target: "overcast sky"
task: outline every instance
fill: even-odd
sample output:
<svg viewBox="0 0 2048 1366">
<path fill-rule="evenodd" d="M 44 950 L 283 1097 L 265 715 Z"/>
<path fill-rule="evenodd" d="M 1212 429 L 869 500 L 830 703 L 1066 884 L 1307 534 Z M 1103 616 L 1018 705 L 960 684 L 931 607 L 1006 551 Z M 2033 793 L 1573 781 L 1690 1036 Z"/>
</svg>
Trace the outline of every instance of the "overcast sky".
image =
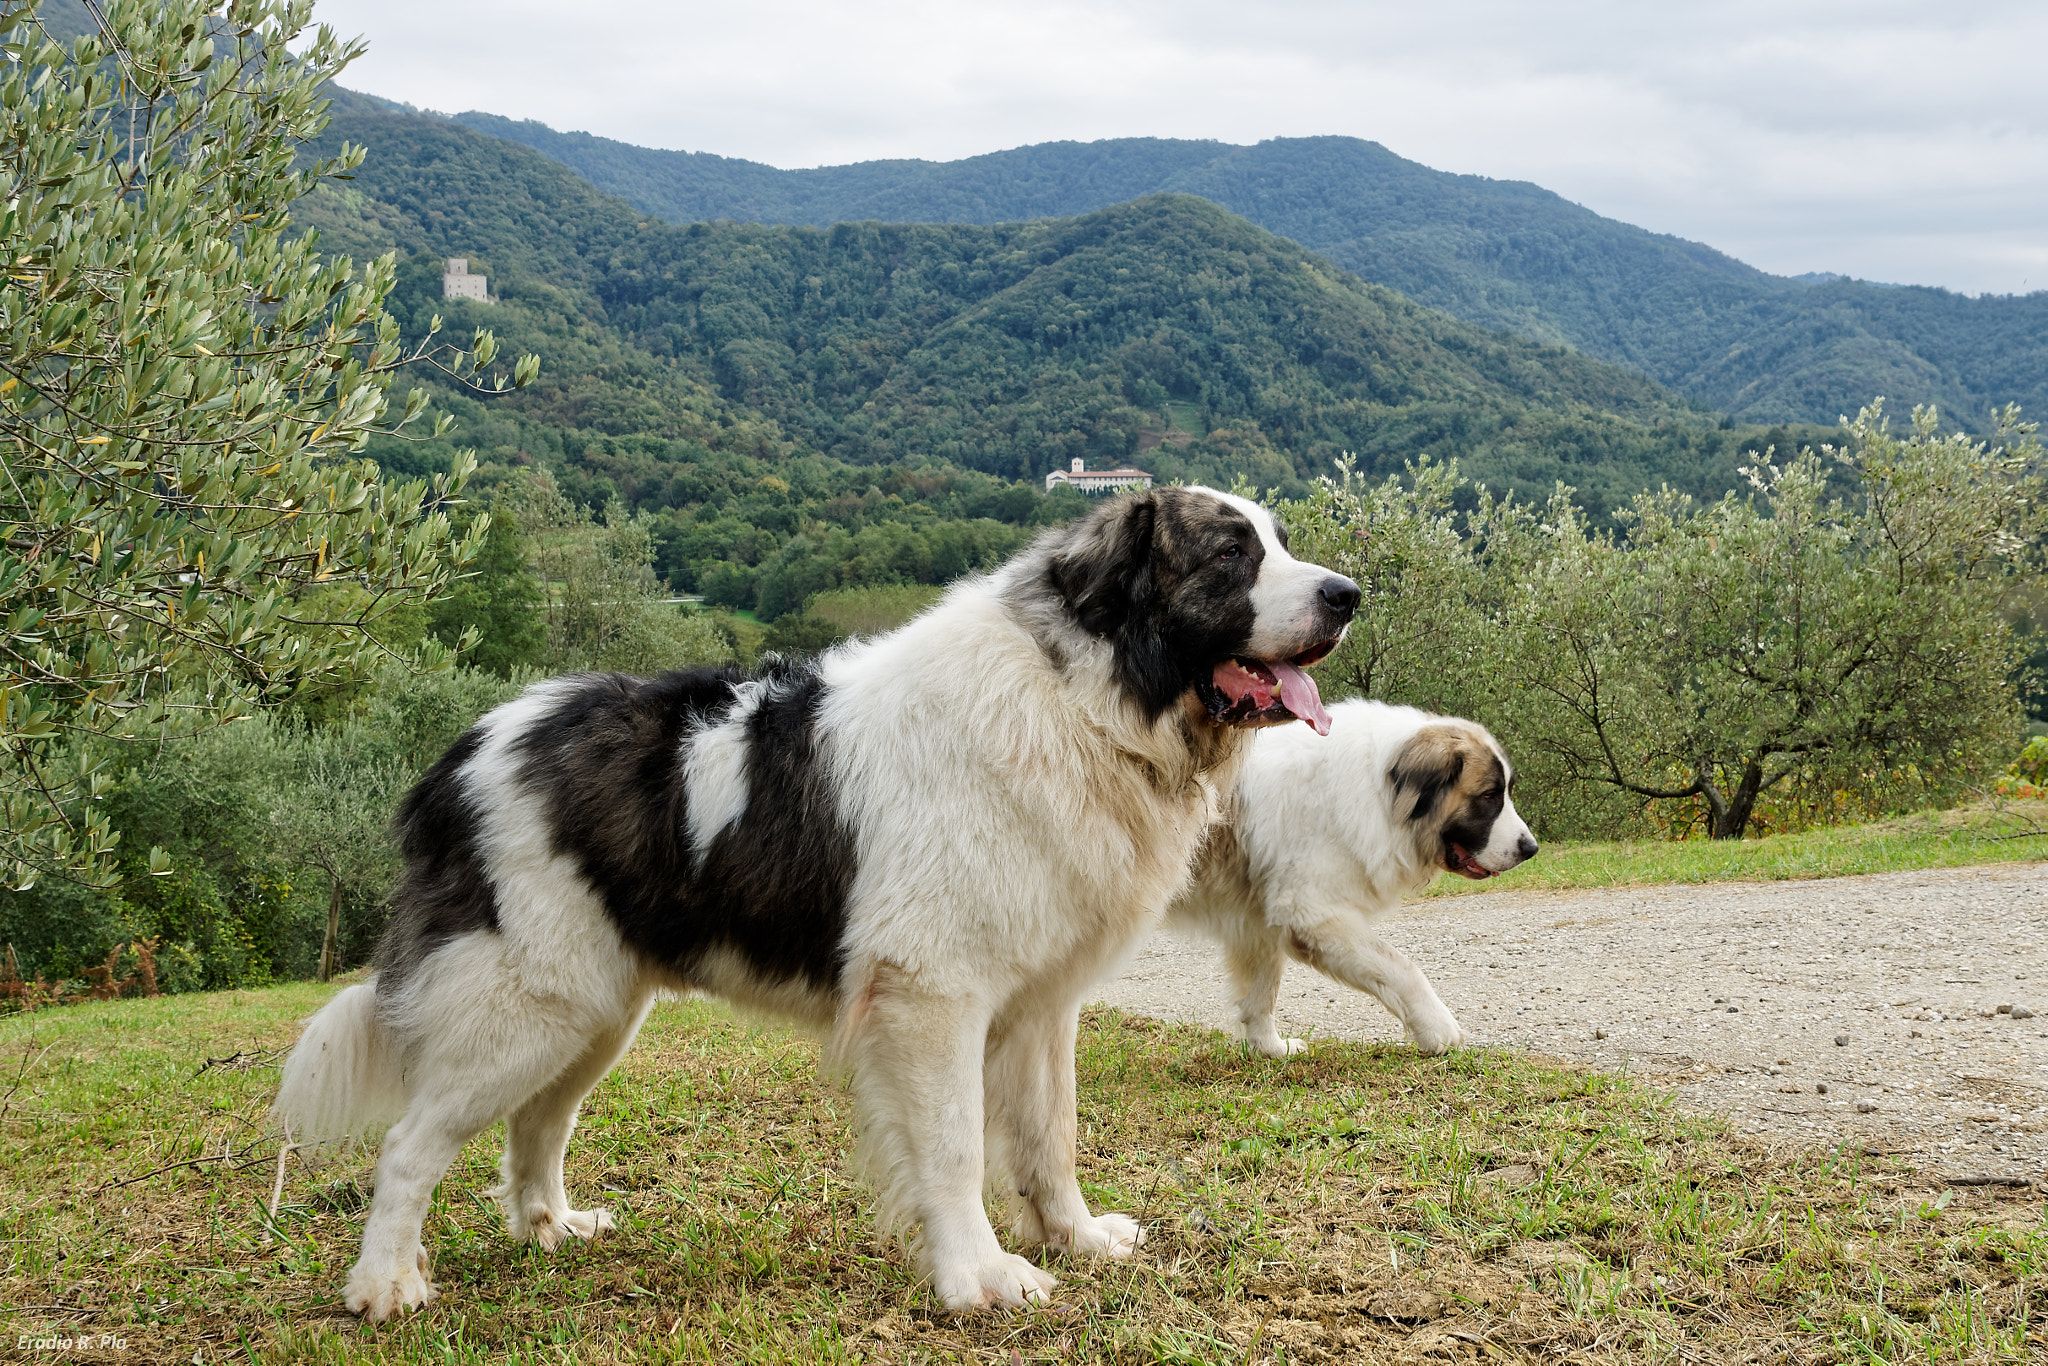
<svg viewBox="0 0 2048 1366">
<path fill-rule="evenodd" d="M 894 0 L 730 0 L 716 5 L 547 0 L 318 0 L 317 17 L 371 44 L 343 84 L 443 112 L 479 109 L 646 145 L 736 155 L 790 168 L 902 155 L 947 159 L 1044 140 L 1149 135 L 1252 141 L 1282 135 L 1355 134 L 1438 169 L 1533 181 L 1612 218 L 1706 242 L 1772 272 L 1831 270 L 1876 279 L 2003 293 L 2048 289 L 2048 5 L 2031 0 L 1728 0 L 1685 4 L 1428 0 L 1108 0 L 1094 4 Z"/>
</svg>

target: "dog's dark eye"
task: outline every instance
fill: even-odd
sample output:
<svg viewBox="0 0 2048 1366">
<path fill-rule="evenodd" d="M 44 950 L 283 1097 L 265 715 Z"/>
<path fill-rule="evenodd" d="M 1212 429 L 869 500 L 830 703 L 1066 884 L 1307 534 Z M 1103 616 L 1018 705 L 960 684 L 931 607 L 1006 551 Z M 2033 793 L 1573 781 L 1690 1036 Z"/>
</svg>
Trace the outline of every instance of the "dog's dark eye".
<svg viewBox="0 0 2048 1366">
<path fill-rule="evenodd" d="M 1241 558 L 1244 553 L 1243 546 L 1234 542 L 1225 546 L 1218 554 L 1219 559 L 1228 561 Z"/>
</svg>

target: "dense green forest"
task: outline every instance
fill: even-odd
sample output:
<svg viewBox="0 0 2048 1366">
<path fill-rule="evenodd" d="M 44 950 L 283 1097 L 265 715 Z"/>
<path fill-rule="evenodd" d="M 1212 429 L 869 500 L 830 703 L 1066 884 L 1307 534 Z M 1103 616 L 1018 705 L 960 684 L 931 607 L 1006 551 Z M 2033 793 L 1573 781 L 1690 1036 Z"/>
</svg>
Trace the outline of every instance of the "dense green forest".
<svg viewBox="0 0 2048 1366">
<path fill-rule="evenodd" d="M 1160 190 L 1199 195 L 1360 275 L 1465 320 L 1633 367 L 1705 406 L 1748 420 L 1832 422 L 1880 393 L 1901 408 L 1935 402 L 1954 419 L 1980 429 L 1996 404 L 2048 407 L 2048 295 L 1972 298 L 1937 289 L 1774 277 L 1702 245 L 1610 220 L 1532 184 L 1438 172 L 1356 137 L 1279 138 L 1252 146 L 1147 138 L 1039 144 L 950 162 L 890 161 L 793 171 L 708 154 L 657 150 L 470 112 L 462 124 L 544 152 L 604 189 L 672 222 L 712 220 L 819 225 L 866 220 L 981 224 L 1084 213 Z"/>
<path fill-rule="evenodd" d="M 1191 195 L 1154 195 L 1079 217 L 994 226 L 860 224 L 814 229 L 652 221 L 538 154 L 434 117 L 341 91 L 323 146 L 360 143 L 372 154 L 348 186 L 323 188 L 300 211 L 328 248 L 366 255 L 396 248 L 405 259 L 391 309 L 411 331 L 444 312 L 456 329 L 487 322 L 509 347 L 547 357 L 537 383 L 489 404 L 448 393 L 460 440 L 483 456 L 482 488 L 521 464 L 551 469 L 570 498 L 595 507 L 612 498 L 656 515 L 657 565 L 674 587 L 772 618 L 825 588 L 944 580 L 996 558 L 1077 504 L 1038 493 L 1043 474 L 1078 455 L 1093 462 L 1139 461 L 1164 479 L 1236 480 L 1298 494 L 1347 451 L 1368 471 L 1392 470 L 1420 452 L 1455 458 L 1487 485 L 1541 497 L 1563 480 L 1601 514 L 1659 482 L 1706 494 L 1730 486 L 1742 448 L 1796 443 L 1813 432 L 1733 429 L 1625 370 L 1469 326 L 1334 268 L 1325 260 Z M 489 278 L 494 304 L 440 300 L 441 256 L 468 255 Z M 450 448 L 431 442 L 374 448 L 391 468 L 424 473 Z"/>
</svg>

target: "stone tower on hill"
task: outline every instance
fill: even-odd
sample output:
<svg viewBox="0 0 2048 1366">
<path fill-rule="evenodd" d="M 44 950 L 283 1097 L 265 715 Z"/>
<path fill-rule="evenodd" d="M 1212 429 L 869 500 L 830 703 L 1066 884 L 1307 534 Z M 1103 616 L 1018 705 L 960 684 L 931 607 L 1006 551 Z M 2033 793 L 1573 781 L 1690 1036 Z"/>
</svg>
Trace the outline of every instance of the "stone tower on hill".
<svg viewBox="0 0 2048 1366">
<path fill-rule="evenodd" d="M 470 274 L 468 258 L 446 258 L 442 283 L 444 299 L 468 299 L 487 303 L 491 301 L 487 288 L 487 279 L 482 274 Z"/>
</svg>

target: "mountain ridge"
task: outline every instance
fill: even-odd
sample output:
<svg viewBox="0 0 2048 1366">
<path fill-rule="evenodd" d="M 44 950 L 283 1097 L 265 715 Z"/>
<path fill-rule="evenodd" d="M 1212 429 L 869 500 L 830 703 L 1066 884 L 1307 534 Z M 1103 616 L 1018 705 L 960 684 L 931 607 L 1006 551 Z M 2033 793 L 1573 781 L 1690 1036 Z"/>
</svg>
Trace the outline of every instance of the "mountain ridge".
<svg viewBox="0 0 2048 1366">
<path fill-rule="evenodd" d="M 678 222 L 722 218 L 819 226 L 844 221 L 996 222 L 1085 212 L 1156 189 L 1193 193 L 1322 254 L 1348 270 L 1473 323 L 1629 366 L 1705 406 L 1753 421 L 1830 421 L 1882 393 L 1899 406 L 1934 401 L 1955 421 L 1979 426 L 1991 407 L 2009 401 L 2048 407 L 2048 293 L 1974 297 L 1930 287 L 1771 275 L 1703 244 L 1611 220 L 1533 183 L 1438 172 L 1363 139 L 1334 136 L 1274 139 L 1250 145 L 1152 138 L 1033 144 L 954 161 L 894 160 L 790 171 L 716 154 L 659 150 L 470 111 L 451 121 L 540 152 L 650 213 Z"/>
<path fill-rule="evenodd" d="M 438 254 L 476 257 L 502 303 L 485 316 L 507 350 L 533 348 L 550 357 L 539 393 L 500 401 L 505 412 L 578 388 L 577 415 L 629 409 L 611 376 L 637 394 L 682 393 L 683 419 L 757 440 L 764 460 L 776 440 L 859 464 L 924 459 L 1032 482 L 1077 455 L 1094 462 L 1145 456 L 1161 478 L 1230 479 L 1297 488 L 1348 450 L 1371 472 L 1426 452 L 1463 458 L 1474 476 L 1539 497 L 1563 479 L 1603 508 L 1664 479 L 1703 493 L 1729 486 L 1739 436 L 1646 379 L 1573 352 L 1475 328 L 1366 281 L 1198 196 L 1144 196 L 1087 215 L 1004 224 L 670 225 L 605 194 L 552 159 L 449 120 L 339 91 L 326 140 L 364 143 L 372 154 L 353 184 L 323 190 L 309 218 L 331 247 L 364 254 L 397 245 L 415 261 L 404 302 L 415 319 L 444 308 L 425 263 Z M 602 335 L 603 367 L 580 360 Z"/>
</svg>

